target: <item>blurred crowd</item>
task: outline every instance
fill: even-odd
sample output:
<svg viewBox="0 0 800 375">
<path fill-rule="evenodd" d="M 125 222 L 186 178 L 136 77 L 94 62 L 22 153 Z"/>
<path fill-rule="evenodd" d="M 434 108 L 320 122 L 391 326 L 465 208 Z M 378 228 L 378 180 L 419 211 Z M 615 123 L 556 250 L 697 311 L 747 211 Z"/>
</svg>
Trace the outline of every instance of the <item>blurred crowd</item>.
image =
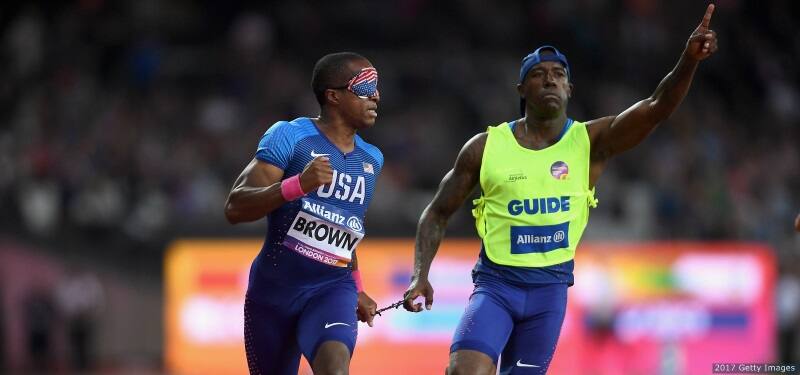
<svg viewBox="0 0 800 375">
<path fill-rule="evenodd" d="M 381 100 L 377 125 L 361 135 L 384 151 L 386 163 L 367 219 L 370 236 L 413 236 L 418 217 L 463 144 L 487 126 L 519 118 L 516 86 L 520 59 L 541 44 L 554 44 L 570 58 L 574 88 L 568 114 L 579 121 L 618 113 L 649 94 L 675 64 L 691 31 L 699 22 L 706 5 L 694 1 L 603 0 L 509 2 L 406 0 L 387 2 L 334 2 L 284 1 L 248 6 L 236 1 L 175 2 L 82 0 L 71 2 L 23 2 L 2 6 L 0 25 L 0 234 L 35 242 L 78 248 L 111 264 L 144 258 L 158 264 L 165 242 L 178 236 L 263 235 L 264 222 L 233 227 L 225 223 L 222 208 L 231 183 L 254 154 L 260 136 L 275 121 L 319 114 L 309 83 L 314 62 L 326 53 L 351 49 L 368 57 L 380 72 Z M 798 324 L 800 237 L 792 231 L 793 218 L 800 209 L 800 52 L 800 11 L 788 1 L 720 0 L 711 24 L 720 39 L 720 50 L 698 68 L 691 91 L 678 111 L 641 145 L 612 162 L 597 186 L 600 201 L 587 230 L 588 240 L 740 240 L 766 242 L 775 249 L 781 263 L 783 296 L 785 324 Z M 464 208 L 451 222 L 449 235 L 474 236 L 469 211 Z"/>
<path fill-rule="evenodd" d="M 277 2 L 250 9 L 234 2 L 167 3 L 158 1 L 110 2 L 99 0 L 70 3 L 21 4 L 3 13 L 0 151 L 0 197 L 5 208 L 0 214 L 3 225 L 40 238 L 84 231 L 91 235 L 147 241 L 177 233 L 223 234 L 235 231 L 223 223 L 221 206 L 233 180 L 253 154 L 260 135 L 275 121 L 319 114 L 308 84 L 314 60 L 331 51 L 354 50 L 368 56 L 381 73 L 382 100 L 378 124 L 363 136 L 383 149 L 387 164 L 370 214 L 369 227 L 373 235 L 412 235 L 417 217 L 462 144 L 486 126 L 517 118 L 515 87 L 520 58 L 540 44 L 553 43 L 571 59 L 575 92 L 568 114 L 581 121 L 619 112 L 650 93 L 675 62 L 704 9 L 693 2 L 663 4 L 653 0 L 557 2 L 531 2 L 489 7 L 478 1 L 457 2 L 413 0 L 379 3 L 313 4 L 309 2 Z M 722 1 L 711 23 L 720 36 L 720 51 L 699 67 L 693 88 L 681 108 L 641 146 L 614 161 L 598 185 L 601 204 L 590 227 L 591 238 L 739 239 L 765 241 L 787 251 L 796 241 L 791 234 L 791 219 L 800 206 L 798 72 L 794 63 L 800 55 L 800 28 L 789 2 Z M 452 227 L 457 234 L 472 234 L 466 209 Z M 261 225 L 244 231 L 257 234 Z"/>
<path fill-rule="evenodd" d="M 362 136 L 382 149 L 387 161 L 368 219 L 371 236 L 411 236 L 420 213 L 465 141 L 489 125 L 517 118 L 516 78 L 521 57 L 539 45 L 552 42 L 570 57 L 575 92 L 568 113 L 580 121 L 618 113 L 649 94 L 673 66 L 705 7 L 691 1 L 666 3 L 650 0 L 503 3 L 491 7 L 480 1 L 315 2 L 268 2 L 252 8 L 235 2 L 86 1 L 7 4 L 2 15 L 2 63 L 0 86 L 0 222 L 4 231 L 37 239 L 84 241 L 95 246 L 117 248 L 132 243 L 157 258 L 162 241 L 180 235 L 262 234 L 263 223 L 233 227 L 225 224 L 221 208 L 233 180 L 253 155 L 260 136 L 275 121 L 319 114 L 309 84 L 314 61 L 326 53 L 349 49 L 366 55 L 381 72 L 379 122 Z M 720 51 L 700 66 L 690 93 L 679 110 L 639 147 L 613 161 L 598 185 L 600 204 L 588 229 L 588 239 L 677 239 L 766 241 L 795 265 L 798 240 L 791 230 L 793 215 L 800 209 L 799 86 L 800 31 L 797 8 L 788 1 L 759 2 L 723 0 L 711 20 L 720 40 Z M 452 221 L 451 234 L 472 236 L 471 219 L 466 208 Z"/>
</svg>

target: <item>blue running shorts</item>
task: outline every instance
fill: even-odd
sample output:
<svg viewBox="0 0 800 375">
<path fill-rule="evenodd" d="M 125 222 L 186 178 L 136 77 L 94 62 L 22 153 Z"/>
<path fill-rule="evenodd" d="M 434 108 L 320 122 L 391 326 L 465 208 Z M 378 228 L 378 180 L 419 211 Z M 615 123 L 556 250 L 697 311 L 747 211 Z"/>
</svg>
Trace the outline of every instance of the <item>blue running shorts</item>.
<svg viewBox="0 0 800 375">
<path fill-rule="evenodd" d="M 567 284 L 559 283 L 522 286 L 509 283 L 499 278 L 484 274 L 477 274 L 475 281 L 475 287 L 465 311 L 455 332 L 450 352 L 461 350 L 474 350 L 487 354 L 497 365 L 498 359 L 501 355 L 500 374 L 545 374 L 552 359 L 565 315 L 567 299 Z"/>
<path fill-rule="evenodd" d="M 270 296 L 260 296 L 258 303 L 248 296 L 245 301 L 244 310 L 244 323 L 245 347 L 250 375 L 261 374 L 297 374 L 299 368 L 300 354 L 304 355 L 309 363 L 313 363 L 314 357 L 319 346 L 326 341 L 336 341 L 344 343 L 348 348 L 352 357 L 357 337 L 357 294 L 353 280 L 348 278 L 315 289 L 290 288 L 276 286 L 269 291 Z"/>
</svg>

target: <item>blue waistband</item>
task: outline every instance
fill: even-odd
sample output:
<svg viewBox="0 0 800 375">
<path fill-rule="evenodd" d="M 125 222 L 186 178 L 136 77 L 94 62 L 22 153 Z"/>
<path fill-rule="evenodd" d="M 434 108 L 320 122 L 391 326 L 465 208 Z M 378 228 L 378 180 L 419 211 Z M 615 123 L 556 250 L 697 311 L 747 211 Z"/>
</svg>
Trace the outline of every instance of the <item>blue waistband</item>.
<svg viewBox="0 0 800 375">
<path fill-rule="evenodd" d="M 486 254 L 484 246 L 482 246 L 478 260 L 473 270 L 473 278 L 479 277 L 481 274 L 485 274 L 502 279 L 513 284 L 524 285 L 557 284 L 563 283 L 572 286 L 574 283 L 574 260 L 569 261 L 545 267 L 521 267 L 501 265 L 491 261 Z"/>
</svg>

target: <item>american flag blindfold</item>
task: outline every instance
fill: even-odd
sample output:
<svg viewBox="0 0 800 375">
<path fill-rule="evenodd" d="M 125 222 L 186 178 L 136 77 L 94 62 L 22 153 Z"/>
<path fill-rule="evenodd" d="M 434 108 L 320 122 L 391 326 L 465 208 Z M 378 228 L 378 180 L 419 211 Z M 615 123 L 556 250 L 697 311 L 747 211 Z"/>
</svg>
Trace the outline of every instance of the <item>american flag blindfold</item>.
<svg viewBox="0 0 800 375">
<path fill-rule="evenodd" d="M 378 75 L 377 70 L 373 67 L 362 68 L 358 74 L 349 81 L 347 89 L 352 92 L 357 96 L 364 98 L 374 97 L 374 96 L 378 95 L 377 83 L 378 85 Z"/>
</svg>

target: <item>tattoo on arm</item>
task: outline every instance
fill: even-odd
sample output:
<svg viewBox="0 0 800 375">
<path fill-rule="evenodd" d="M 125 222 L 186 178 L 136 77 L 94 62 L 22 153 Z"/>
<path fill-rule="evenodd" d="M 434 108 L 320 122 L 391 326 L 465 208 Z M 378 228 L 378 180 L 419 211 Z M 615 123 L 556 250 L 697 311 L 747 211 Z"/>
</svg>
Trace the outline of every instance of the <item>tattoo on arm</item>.
<svg viewBox="0 0 800 375">
<path fill-rule="evenodd" d="M 415 254 L 414 277 L 427 279 L 431 264 L 444 235 L 449 218 L 461 205 L 477 184 L 479 180 L 480 167 L 487 136 L 486 133 L 482 133 L 469 140 L 459 154 L 454 168 L 445 175 L 433 200 L 425 209 L 422 214 L 418 225 L 415 244 Z"/>
</svg>

